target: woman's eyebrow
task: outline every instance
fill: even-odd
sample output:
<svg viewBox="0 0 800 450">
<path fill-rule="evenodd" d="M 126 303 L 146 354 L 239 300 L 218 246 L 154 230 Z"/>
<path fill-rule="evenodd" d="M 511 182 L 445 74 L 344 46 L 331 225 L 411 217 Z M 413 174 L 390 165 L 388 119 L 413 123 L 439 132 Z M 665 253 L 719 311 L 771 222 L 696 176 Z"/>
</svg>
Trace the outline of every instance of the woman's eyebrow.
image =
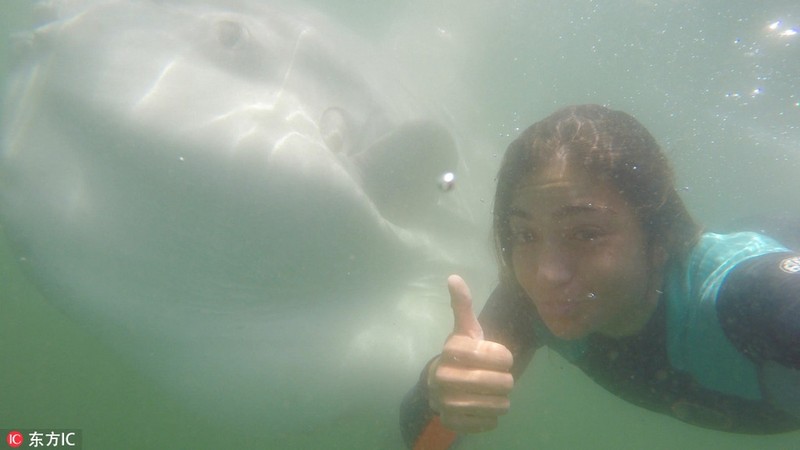
<svg viewBox="0 0 800 450">
<path fill-rule="evenodd" d="M 559 208 L 554 212 L 553 216 L 558 219 L 561 219 L 578 215 L 589 214 L 616 215 L 618 213 L 613 209 L 604 205 L 582 204 L 578 204 L 574 205 L 566 205 Z"/>
<path fill-rule="evenodd" d="M 573 205 L 565 205 L 559 208 L 553 213 L 553 217 L 557 219 L 562 219 L 579 215 L 586 214 L 616 215 L 618 213 L 613 209 L 604 205 L 582 204 L 577 204 Z M 514 207 L 510 207 L 508 214 L 508 218 L 517 218 L 525 220 L 532 218 L 534 214 L 525 209 Z"/>
</svg>

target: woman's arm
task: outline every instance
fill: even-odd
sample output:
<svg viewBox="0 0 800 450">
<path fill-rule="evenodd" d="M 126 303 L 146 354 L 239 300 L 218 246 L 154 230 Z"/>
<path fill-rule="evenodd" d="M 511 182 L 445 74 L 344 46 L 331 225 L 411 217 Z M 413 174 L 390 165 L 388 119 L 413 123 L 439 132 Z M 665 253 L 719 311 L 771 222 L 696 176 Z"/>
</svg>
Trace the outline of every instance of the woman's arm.
<svg viewBox="0 0 800 450">
<path fill-rule="evenodd" d="M 737 265 L 726 278 L 718 294 L 716 306 L 721 325 L 726 335 L 736 348 L 760 366 L 762 387 L 771 402 L 780 409 L 800 417 L 800 255 L 793 253 L 773 253 L 749 259 Z"/>
</svg>

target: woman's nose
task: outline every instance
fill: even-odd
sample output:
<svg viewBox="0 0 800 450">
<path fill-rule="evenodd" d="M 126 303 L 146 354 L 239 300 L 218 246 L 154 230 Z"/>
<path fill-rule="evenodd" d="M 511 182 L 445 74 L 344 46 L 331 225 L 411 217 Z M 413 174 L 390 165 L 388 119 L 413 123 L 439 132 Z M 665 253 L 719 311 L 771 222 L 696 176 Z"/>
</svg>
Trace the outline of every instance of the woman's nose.
<svg viewBox="0 0 800 450">
<path fill-rule="evenodd" d="M 539 255 L 537 263 L 537 282 L 552 285 L 559 285 L 567 283 L 573 277 L 573 270 L 569 253 L 555 243 L 545 243 Z"/>
</svg>

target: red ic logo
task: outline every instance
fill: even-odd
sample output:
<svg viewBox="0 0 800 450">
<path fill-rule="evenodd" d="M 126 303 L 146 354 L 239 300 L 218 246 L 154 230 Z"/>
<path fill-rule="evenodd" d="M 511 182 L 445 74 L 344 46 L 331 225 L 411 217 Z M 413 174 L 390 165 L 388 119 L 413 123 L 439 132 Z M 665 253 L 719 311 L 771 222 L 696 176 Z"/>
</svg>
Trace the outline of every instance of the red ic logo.
<svg viewBox="0 0 800 450">
<path fill-rule="evenodd" d="M 22 433 L 18 431 L 10 431 L 6 437 L 6 441 L 9 447 L 14 448 L 20 447 L 23 444 L 24 438 Z"/>
</svg>

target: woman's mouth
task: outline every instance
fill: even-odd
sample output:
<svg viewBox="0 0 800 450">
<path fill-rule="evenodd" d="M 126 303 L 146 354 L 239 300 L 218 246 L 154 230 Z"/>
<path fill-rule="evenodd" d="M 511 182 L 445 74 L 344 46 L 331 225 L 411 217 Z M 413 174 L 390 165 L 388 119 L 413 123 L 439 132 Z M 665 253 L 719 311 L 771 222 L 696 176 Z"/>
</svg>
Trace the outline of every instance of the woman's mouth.
<svg viewBox="0 0 800 450">
<path fill-rule="evenodd" d="M 544 308 L 547 313 L 561 316 L 570 315 L 587 302 L 592 301 L 596 301 L 597 297 L 595 293 L 591 292 L 580 296 L 568 297 L 564 299 L 540 303 L 540 308 Z"/>
</svg>

